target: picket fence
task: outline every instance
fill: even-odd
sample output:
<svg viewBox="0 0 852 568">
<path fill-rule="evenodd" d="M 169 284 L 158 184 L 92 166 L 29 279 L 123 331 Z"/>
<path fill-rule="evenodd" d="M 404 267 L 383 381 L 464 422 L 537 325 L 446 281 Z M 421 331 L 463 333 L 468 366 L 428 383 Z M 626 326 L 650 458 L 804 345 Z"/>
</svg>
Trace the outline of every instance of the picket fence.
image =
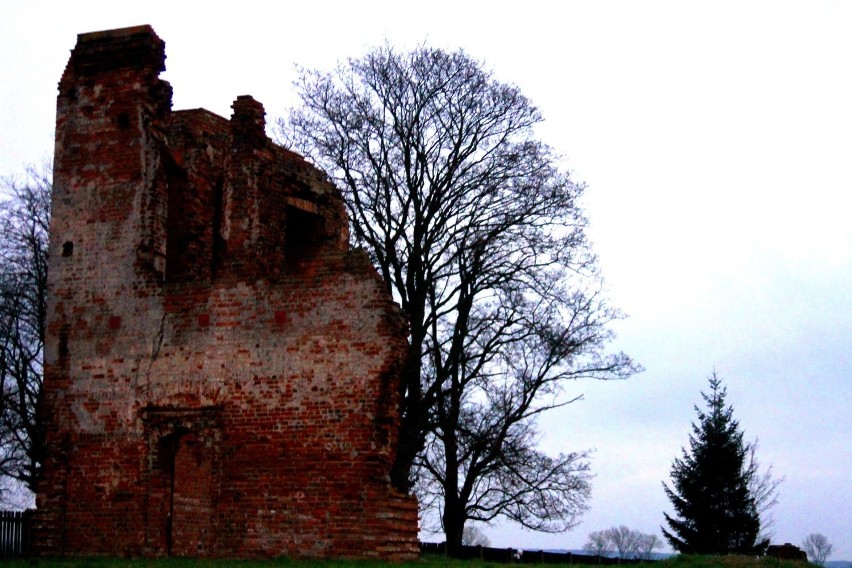
<svg viewBox="0 0 852 568">
<path fill-rule="evenodd" d="M 0 559 L 8 559 L 26 557 L 29 551 L 29 530 L 31 511 L 0 511 Z"/>
</svg>

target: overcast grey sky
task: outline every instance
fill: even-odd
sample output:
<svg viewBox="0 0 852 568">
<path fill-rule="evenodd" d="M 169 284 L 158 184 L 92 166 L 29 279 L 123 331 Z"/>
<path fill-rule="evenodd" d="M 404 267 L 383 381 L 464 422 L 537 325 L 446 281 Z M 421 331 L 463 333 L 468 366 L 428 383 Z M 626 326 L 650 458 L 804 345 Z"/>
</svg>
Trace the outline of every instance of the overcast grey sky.
<svg viewBox="0 0 852 568">
<path fill-rule="evenodd" d="M 715 369 L 725 379 L 735 414 L 750 439 L 760 438 L 759 460 L 785 479 L 775 513 L 774 541 L 798 544 L 811 532 L 823 532 L 835 546 L 834 559 L 852 559 L 852 222 L 852 2 L 820 0 L 710 1 L 446 2 L 216 2 L 121 2 L 0 0 L 0 175 L 10 175 L 51 155 L 56 86 L 78 33 L 149 23 L 167 43 L 167 70 L 163 76 L 173 84 L 175 109 L 203 107 L 227 117 L 236 96 L 250 93 L 265 104 L 269 119 L 284 114 L 293 100 L 294 63 L 324 68 L 386 40 L 402 48 L 421 42 L 450 49 L 461 48 L 487 64 L 500 79 L 518 84 L 546 116 L 539 135 L 565 155 L 567 168 L 588 185 L 586 207 L 612 302 L 631 316 L 614 327 L 620 335 L 612 347 L 624 350 L 645 366 L 646 372 L 623 383 L 575 383 L 567 391 L 585 398 L 542 419 L 545 447 L 552 452 L 595 448 L 593 506 L 578 529 L 562 535 L 536 535 L 508 526 L 483 528 L 495 546 L 581 548 L 588 532 L 619 524 L 658 534 L 668 504 L 661 486 L 687 437 L 707 377 Z"/>
</svg>

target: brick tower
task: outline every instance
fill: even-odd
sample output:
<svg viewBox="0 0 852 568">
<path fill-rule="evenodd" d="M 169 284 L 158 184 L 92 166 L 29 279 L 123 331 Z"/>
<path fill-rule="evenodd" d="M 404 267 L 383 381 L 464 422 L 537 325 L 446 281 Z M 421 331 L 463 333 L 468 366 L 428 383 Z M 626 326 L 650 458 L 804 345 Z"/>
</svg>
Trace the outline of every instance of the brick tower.
<svg viewBox="0 0 852 568">
<path fill-rule="evenodd" d="M 236 99 L 230 121 L 202 109 L 171 111 L 171 86 L 157 77 L 164 68 L 164 42 L 147 26 L 80 35 L 59 86 L 57 113 L 42 416 L 47 428 L 47 457 L 37 497 L 34 537 L 36 552 L 47 555 L 376 557 L 402 560 L 416 556 L 417 508 L 414 498 L 392 490 L 388 477 L 395 441 L 398 374 L 406 349 L 406 323 L 363 252 L 348 250 L 347 218 L 340 193 L 318 169 L 266 138 L 263 106 L 248 96 Z"/>
</svg>

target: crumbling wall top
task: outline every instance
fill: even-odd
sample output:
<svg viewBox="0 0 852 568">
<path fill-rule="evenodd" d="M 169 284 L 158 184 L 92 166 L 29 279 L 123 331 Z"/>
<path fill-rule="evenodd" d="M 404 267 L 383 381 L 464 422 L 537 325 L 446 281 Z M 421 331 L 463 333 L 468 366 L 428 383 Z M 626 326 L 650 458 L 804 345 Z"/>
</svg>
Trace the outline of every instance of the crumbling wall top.
<svg viewBox="0 0 852 568">
<path fill-rule="evenodd" d="M 69 62 L 78 76 L 87 76 L 112 71 L 123 68 L 148 68 L 157 73 L 165 70 L 165 43 L 148 24 L 127 28 L 79 34 L 77 44 L 73 51 Z"/>
<path fill-rule="evenodd" d="M 262 104 L 249 95 L 241 95 L 232 103 L 233 114 L 231 118 L 231 123 L 233 131 L 233 139 L 234 149 L 252 149 L 264 147 L 268 141 L 265 132 L 265 110 Z"/>
</svg>

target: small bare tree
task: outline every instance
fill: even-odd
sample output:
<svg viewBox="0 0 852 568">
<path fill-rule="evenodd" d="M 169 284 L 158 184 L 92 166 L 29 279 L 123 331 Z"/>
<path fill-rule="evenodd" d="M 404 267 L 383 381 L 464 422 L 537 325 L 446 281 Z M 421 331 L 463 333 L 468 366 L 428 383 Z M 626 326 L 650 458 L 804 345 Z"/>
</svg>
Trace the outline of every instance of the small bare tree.
<svg viewBox="0 0 852 568">
<path fill-rule="evenodd" d="M 610 555 L 613 551 L 613 545 L 610 537 L 609 530 L 602 530 L 589 533 L 587 542 L 584 546 L 585 551 L 593 555 L 604 557 Z"/>
<path fill-rule="evenodd" d="M 640 559 L 646 560 L 650 560 L 655 549 L 661 548 L 663 544 L 660 538 L 655 534 L 649 534 L 639 533 L 637 540 L 637 546 L 636 550 Z"/>
<path fill-rule="evenodd" d="M 822 566 L 831 554 L 833 547 L 828 541 L 827 537 L 820 533 L 812 533 L 807 536 L 803 543 L 803 548 L 807 554 L 810 561 L 815 564 Z"/>
<path fill-rule="evenodd" d="M 772 533 L 771 529 L 774 525 L 774 519 L 770 511 L 778 502 L 778 489 L 785 478 L 775 478 L 771 464 L 763 471 L 756 456 L 759 442 L 756 438 L 753 443 L 748 445 L 748 458 L 746 464 L 746 470 L 748 490 L 754 500 L 755 507 L 760 518 L 760 531 L 758 535 L 758 541 L 770 540 Z"/>
<path fill-rule="evenodd" d="M 467 546 L 481 546 L 486 547 L 490 545 L 490 540 L 484 532 L 476 526 L 472 525 L 466 525 L 463 532 L 462 545 Z"/>
<path fill-rule="evenodd" d="M 615 550 L 619 558 L 624 559 L 636 557 L 640 541 L 640 533 L 632 530 L 623 524 L 617 527 L 613 527 L 608 531 Z"/>
<path fill-rule="evenodd" d="M 584 549 L 593 554 L 600 556 L 607 556 L 613 552 L 617 552 L 618 558 L 625 559 L 633 558 L 650 559 L 653 550 L 662 547 L 662 542 L 655 534 L 647 534 L 633 530 L 624 525 L 590 533 Z"/>
</svg>

